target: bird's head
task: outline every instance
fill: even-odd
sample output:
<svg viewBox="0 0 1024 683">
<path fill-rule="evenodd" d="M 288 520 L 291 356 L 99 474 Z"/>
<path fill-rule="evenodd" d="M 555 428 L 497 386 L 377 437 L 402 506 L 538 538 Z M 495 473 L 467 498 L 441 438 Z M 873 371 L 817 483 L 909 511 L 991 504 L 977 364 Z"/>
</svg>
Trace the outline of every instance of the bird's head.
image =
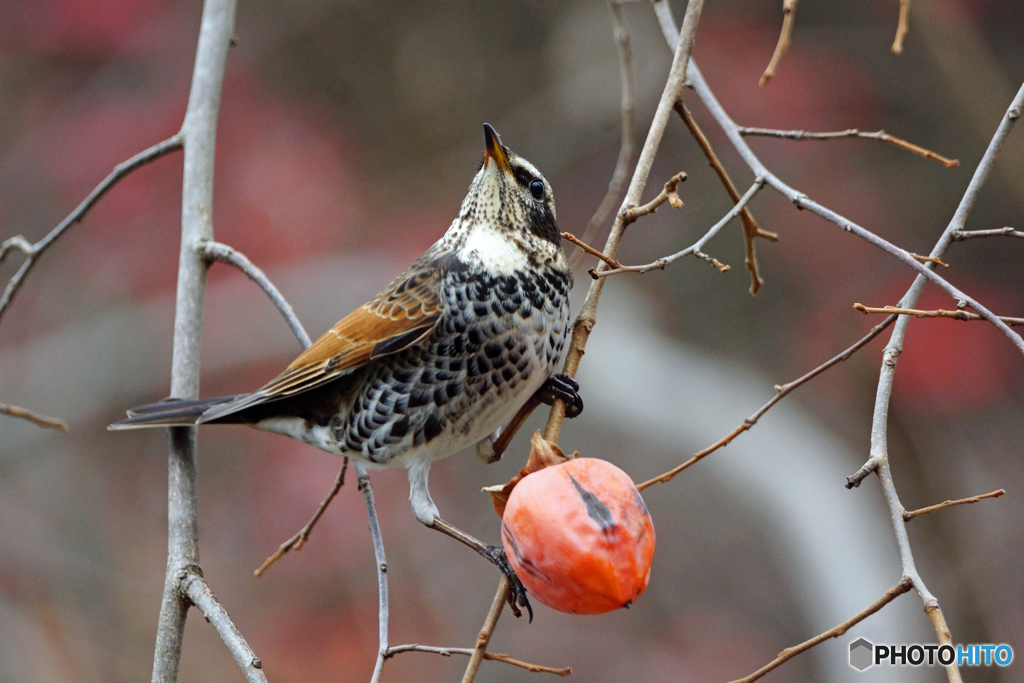
<svg viewBox="0 0 1024 683">
<path fill-rule="evenodd" d="M 556 210 L 551 186 L 541 173 L 528 161 L 505 147 L 492 126 L 484 124 L 485 146 L 483 160 L 463 202 L 458 216 L 443 240 L 458 253 L 462 261 L 478 260 L 495 269 L 502 271 L 551 266 L 567 269 L 556 219 Z"/>
</svg>

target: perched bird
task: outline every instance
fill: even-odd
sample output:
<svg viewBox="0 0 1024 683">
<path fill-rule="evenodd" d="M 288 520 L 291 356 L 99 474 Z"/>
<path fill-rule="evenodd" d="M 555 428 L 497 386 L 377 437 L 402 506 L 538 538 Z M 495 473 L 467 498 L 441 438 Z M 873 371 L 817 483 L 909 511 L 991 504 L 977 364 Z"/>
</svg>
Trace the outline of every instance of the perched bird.
<svg viewBox="0 0 1024 683">
<path fill-rule="evenodd" d="M 149 427 L 233 423 L 288 436 L 336 455 L 360 458 L 368 467 L 401 466 L 408 469 L 411 505 L 418 520 L 465 543 L 495 563 L 505 573 L 513 587 L 512 603 L 529 607 L 525 592 L 499 547 L 485 545 L 442 520 L 427 488 L 430 464 L 475 443 L 485 444 L 527 403 L 565 401 L 569 418 L 583 410 L 577 383 L 567 376 L 554 374 L 565 356 L 570 325 L 569 294 L 573 278 L 561 243 L 551 186 L 534 166 L 502 145 L 494 129 L 485 123 L 485 155 L 456 218 L 443 237 L 373 299 L 344 318 L 292 362 L 283 372 L 253 393 L 197 400 L 171 399 L 129 410 L 129 417 L 108 427 L 113 430 Z"/>
</svg>

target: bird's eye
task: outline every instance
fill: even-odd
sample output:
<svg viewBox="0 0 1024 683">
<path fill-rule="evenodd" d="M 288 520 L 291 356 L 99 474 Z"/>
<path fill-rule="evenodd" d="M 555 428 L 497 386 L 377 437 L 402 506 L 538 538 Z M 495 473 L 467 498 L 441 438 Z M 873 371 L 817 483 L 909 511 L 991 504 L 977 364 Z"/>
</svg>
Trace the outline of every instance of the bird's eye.
<svg viewBox="0 0 1024 683">
<path fill-rule="evenodd" d="M 544 183 L 540 180 L 533 180 L 529 186 L 531 193 L 535 199 L 541 199 L 544 194 Z"/>
</svg>

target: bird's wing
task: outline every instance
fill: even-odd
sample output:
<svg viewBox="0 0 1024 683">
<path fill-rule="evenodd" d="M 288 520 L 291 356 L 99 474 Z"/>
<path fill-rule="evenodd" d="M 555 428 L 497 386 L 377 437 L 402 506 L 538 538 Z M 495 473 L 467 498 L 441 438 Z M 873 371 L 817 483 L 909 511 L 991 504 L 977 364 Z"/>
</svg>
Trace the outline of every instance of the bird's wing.
<svg viewBox="0 0 1024 683">
<path fill-rule="evenodd" d="M 251 406 L 292 396 L 310 390 L 357 368 L 373 359 L 405 349 L 428 336 L 441 316 L 442 306 L 439 294 L 441 274 L 437 267 L 423 267 L 418 263 L 400 276 L 372 300 L 345 317 L 295 359 L 284 371 L 257 391 L 226 404 L 212 408 L 198 421 L 208 422 Z"/>
</svg>

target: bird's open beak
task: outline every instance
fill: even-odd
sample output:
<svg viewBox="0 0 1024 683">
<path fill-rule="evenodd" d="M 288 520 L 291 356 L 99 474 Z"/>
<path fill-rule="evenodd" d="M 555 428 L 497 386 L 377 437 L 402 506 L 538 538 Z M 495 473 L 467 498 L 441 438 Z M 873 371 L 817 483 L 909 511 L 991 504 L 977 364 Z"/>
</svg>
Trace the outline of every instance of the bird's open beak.
<svg viewBox="0 0 1024 683">
<path fill-rule="evenodd" d="M 511 168 L 507 156 L 497 133 L 490 124 L 484 123 L 485 141 L 485 166 L 489 160 L 493 160 L 499 170 L 511 174 Z"/>
</svg>

